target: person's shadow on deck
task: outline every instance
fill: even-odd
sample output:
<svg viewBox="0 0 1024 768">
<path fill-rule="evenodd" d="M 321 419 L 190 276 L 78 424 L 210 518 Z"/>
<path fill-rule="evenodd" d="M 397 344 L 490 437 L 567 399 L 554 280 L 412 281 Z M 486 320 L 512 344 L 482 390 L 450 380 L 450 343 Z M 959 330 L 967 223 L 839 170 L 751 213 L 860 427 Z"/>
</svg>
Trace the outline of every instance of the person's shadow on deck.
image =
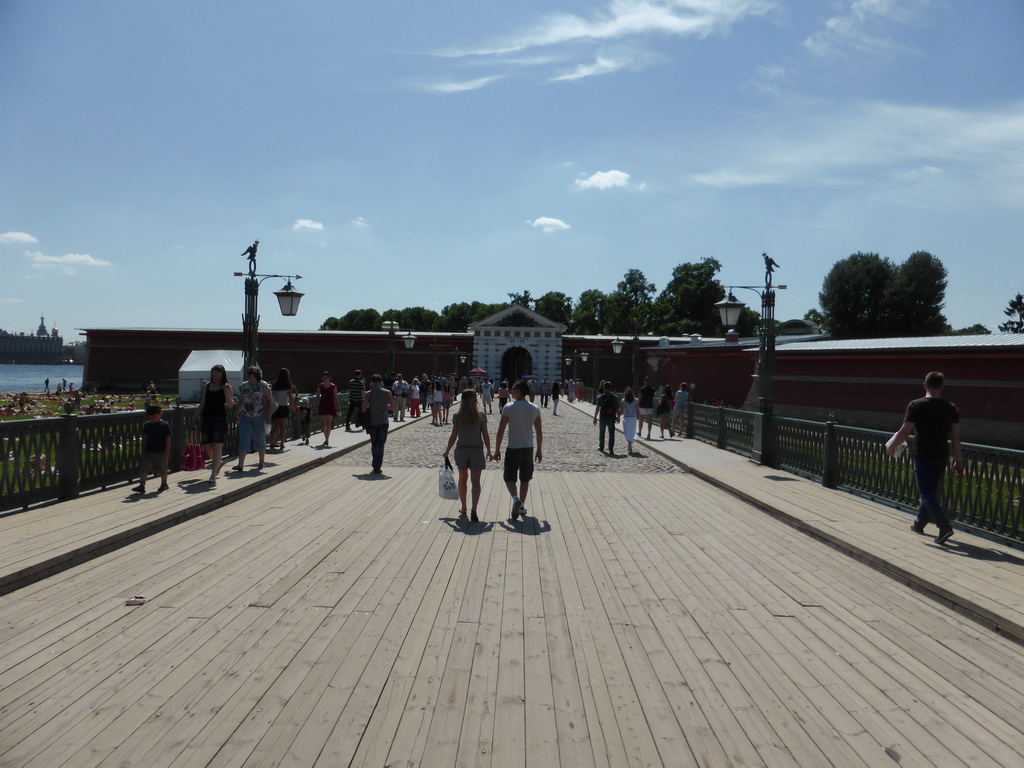
<svg viewBox="0 0 1024 768">
<path fill-rule="evenodd" d="M 510 533 L 516 533 L 535 536 L 552 531 L 549 521 L 541 520 L 531 517 L 527 518 L 525 517 L 519 520 L 513 521 L 506 520 L 500 521 L 497 524 Z"/>
<path fill-rule="evenodd" d="M 1019 566 L 1024 566 L 1024 559 L 1013 554 L 992 549 L 971 542 L 966 540 L 953 538 L 949 540 L 943 545 L 939 545 L 929 542 L 929 544 L 940 549 L 944 549 L 953 554 L 972 559 L 1006 563 Z"/>
<path fill-rule="evenodd" d="M 373 481 L 387 479 L 391 479 L 389 475 L 382 471 L 381 473 L 373 473 L 372 471 L 359 474 L 353 474 L 353 478 L 366 481 Z"/>
<path fill-rule="evenodd" d="M 490 521 L 484 521 L 472 522 L 463 517 L 459 516 L 457 517 L 443 517 L 439 520 L 449 526 L 455 532 L 463 533 L 466 535 L 478 535 L 491 532 L 495 524 Z"/>
</svg>

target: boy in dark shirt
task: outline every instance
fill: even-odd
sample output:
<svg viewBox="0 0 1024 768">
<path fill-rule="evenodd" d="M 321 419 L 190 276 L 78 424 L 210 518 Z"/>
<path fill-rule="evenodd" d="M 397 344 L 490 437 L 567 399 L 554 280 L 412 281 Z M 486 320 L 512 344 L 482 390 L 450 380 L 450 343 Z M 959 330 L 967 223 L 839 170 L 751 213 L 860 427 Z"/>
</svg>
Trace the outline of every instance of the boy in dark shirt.
<svg viewBox="0 0 1024 768">
<path fill-rule="evenodd" d="M 308 397 L 302 397 L 298 409 L 302 444 L 308 445 L 309 443 L 311 424 L 311 410 Z"/>
<path fill-rule="evenodd" d="M 958 410 L 954 405 L 943 398 L 944 374 L 934 371 L 928 374 L 924 383 L 926 396 L 912 401 L 907 407 L 903 425 L 887 446 L 887 454 L 894 456 L 897 448 L 915 431 L 917 436 L 915 455 L 913 459 L 915 476 L 921 497 L 921 507 L 912 528 L 916 533 L 923 533 L 927 524 L 932 521 L 938 526 L 939 532 L 935 539 L 936 544 L 944 544 L 953 534 L 953 530 L 939 499 L 939 491 L 943 474 L 947 466 L 949 452 L 947 440 L 952 442 L 954 457 L 953 469 L 955 474 L 962 476 L 963 472 Z"/>
<path fill-rule="evenodd" d="M 132 490 L 136 493 L 144 494 L 147 477 L 151 473 L 161 475 L 161 484 L 158 489 L 158 493 L 167 490 L 168 461 L 171 444 L 171 427 L 167 422 L 162 420 L 162 409 L 156 404 L 146 406 L 146 412 L 149 420 L 143 427 L 143 447 L 140 465 L 140 484 Z"/>
</svg>

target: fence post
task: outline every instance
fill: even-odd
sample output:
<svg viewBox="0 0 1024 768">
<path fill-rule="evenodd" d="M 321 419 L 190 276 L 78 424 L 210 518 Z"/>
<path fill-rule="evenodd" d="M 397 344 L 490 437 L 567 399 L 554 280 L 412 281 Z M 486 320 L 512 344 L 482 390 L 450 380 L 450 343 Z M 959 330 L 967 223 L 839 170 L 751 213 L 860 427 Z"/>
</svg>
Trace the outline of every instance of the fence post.
<svg viewBox="0 0 1024 768">
<path fill-rule="evenodd" d="M 725 410 L 723 406 L 719 406 L 717 416 L 717 442 L 716 447 L 720 449 L 725 449 L 727 445 L 727 434 L 726 427 Z"/>
<path fill-rule="evenodd" d="M 754 416 L 754 421 L 752 445 L 751 459 L 761 465 L 766 466 L 772 466 L 775 451 L 774 438 L 775 434 L 772 414 L 757 412 Z"/>
<path fill-rule="evenodd" d="M 830 419 L 824 425 L 824 434 L 822 478 L 822 485 L 826 488 L 836 488 L 836 481 L 838 474 L 838 446 L 835 429 L 835 424 L 830 413 Z"/>
<path fill-rule="evenodd" d="M 79 479 L 81 464 L 81 449 L 77 414 L 69 414 L 63 417 L 60 432 L 60 446 L 58 456 L 58 473 L 59 477 L 58 496 L 61 500 L 74 498 L 79 495 Z"/>
<path fill-rule="evenodd" d="M 171 412 L 172 444 L 171 443 L 168 471 L 175 472 L 181 470 L 181 460 L 188 441 L 188 433 L 191 421 L 185 418 L 185 411 L 180 408 L 174 408 Z"/>
</svg>

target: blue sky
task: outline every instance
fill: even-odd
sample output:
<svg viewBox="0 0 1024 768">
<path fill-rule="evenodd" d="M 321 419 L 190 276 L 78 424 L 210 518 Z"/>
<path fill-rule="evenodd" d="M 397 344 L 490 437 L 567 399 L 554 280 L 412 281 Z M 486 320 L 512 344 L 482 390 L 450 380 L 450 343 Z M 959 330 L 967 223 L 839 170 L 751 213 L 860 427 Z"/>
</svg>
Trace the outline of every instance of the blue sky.
<svg viewBox="0 0 1024 768">
<path fill-rule="evenodd" d="M 1024 290 L 1024 259 L 1019 255 L 1024 206 L 1024 5 L 1018 0 L 638 0 L 479 2 L 153 2 L 0 0 L 0 329 L 33 332 L 42 313 L 69 338 L 74 328 L 139 326 L 232 328 L 241 325 L 243 250 L 259 237 L 259 272 L 303 274 L 300 315 L 283 319 L 270 295 L 283 281 L 267 280 L 261 294 L 262 328 L 311 329 L 352 309 L 505 301 L 509 292 L 612 290 L 627 269 L 637 267 L 661 290 L 676 264 L 712 256 L 723 262 L 722 283 L 753 284 L 762 279 L 762 250 L 780 263 L 777 317 L 800 317 L 813 306 L 831 264 L 857 251 L 873 251 L 899 262 L 918 249 L 935 253 L 950 271 L 945 313 L 955 328 L 981 322 L 994 331 L 1011 296 Z"/>
</svg>

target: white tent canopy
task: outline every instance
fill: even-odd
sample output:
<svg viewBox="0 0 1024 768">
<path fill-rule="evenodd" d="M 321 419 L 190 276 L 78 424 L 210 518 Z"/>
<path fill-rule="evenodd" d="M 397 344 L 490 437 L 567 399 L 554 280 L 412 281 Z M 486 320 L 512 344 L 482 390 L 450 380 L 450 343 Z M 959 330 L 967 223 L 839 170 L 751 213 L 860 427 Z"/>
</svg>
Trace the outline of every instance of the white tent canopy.
<svg viewBox="0 0 1024 768">
<path fill-rule="evenodd" d="M 243 380 L 244 358 L 242 351 L 226 350 L 193 350 L 178 371 L 178 381 L 179 397 L 186 402 L 199 402 L 201 396 L 203 380 L 209 380 L 211 368 L 217 364 L 223 365 L 227 373 L 228 380 L 236 390 Z"/>
</svg>

